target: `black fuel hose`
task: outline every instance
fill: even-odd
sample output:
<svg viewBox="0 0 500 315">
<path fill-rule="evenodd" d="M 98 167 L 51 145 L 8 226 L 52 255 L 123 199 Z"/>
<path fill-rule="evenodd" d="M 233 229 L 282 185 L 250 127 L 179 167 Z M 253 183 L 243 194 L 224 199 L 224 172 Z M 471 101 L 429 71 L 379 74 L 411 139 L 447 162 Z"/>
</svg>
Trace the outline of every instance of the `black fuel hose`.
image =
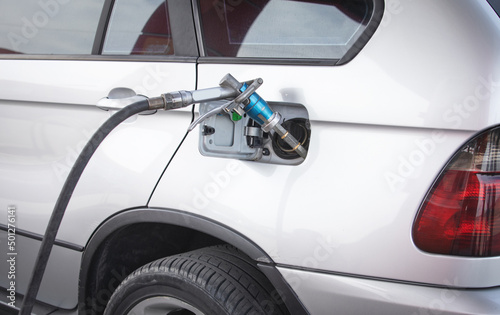
<svg viewBox="0 0 500 315">
<path fill-rule="evenodd" d="M 72 168 L 66 180 L 55 205 L 44 235 L 30 280 L 26 294 L 23 300 L 19 314 L 22 315 L 30 315 L 32 311 L 36 298 L 58 230 L 68 204 L 76 186 L 87 164 L 98 147 L 110 132 L 123 121 L 132 116 L 143 111 L 151 109 L 147 98 L 129 105 L 117 112 L 106 121 L 94 134 L 83 149 Z"/>
</svg>

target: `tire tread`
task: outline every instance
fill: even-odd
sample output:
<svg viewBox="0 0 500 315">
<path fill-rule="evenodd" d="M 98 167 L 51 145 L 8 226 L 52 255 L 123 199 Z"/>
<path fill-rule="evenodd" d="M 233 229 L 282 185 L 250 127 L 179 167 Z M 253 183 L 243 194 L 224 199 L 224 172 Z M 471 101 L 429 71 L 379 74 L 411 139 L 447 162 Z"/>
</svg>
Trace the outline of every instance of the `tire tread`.
<svg viewBox="0 0 500 315">
<path fill-rule="evenodd" d="M 108 309 L 113 309 L 114 305 L 125 297 L 119 293 L 130 287 L 141 278 L 148 277 L 152 278 L 156 275 L 163 274 L 179 279 L 203 291 L 209 296 L 229 314 L 267 314 L 274 315 L 289 314 L 283 302 L 276 299 L 277 294 L 268 280 L 260 271 L 254 261 L 235 248 L 229 245 L 218 245 L 156 260 L 141 267 L 128 276 L 119 286 L 108 304 Z"/>
</svg>

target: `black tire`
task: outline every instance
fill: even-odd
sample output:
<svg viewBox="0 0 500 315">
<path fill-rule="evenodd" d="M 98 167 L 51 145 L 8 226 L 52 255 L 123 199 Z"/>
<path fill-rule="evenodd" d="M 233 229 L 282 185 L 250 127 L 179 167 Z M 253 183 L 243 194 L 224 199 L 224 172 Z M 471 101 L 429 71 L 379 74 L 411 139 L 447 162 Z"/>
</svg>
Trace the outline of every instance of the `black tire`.
<svg viewBox="0 0 500 315">
<path fill-rule="evenodd" d="M 225 245 L 220 245 L 201 249 L 157 260 L 138 269 L 126 278 L 115 291 L 110 300 L 104 314 L 109 315 L 148 315 L 148 310 L 151 310 L 150 314 L 270 314 L 276 315 L 289 314 L 283 302 L 268 280 L 257 268 L 255 263 L 249 258 L 233 247 Z"/>
</svg>

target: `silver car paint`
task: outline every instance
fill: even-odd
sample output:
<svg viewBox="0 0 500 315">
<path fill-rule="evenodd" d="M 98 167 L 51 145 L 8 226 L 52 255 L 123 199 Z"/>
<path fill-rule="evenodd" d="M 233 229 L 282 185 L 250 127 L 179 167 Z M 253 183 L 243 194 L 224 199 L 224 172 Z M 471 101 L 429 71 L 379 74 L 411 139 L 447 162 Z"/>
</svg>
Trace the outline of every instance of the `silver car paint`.
<svg viewBox="0 0 500 315">
<path fill-rule="evenodd" d="M 206 216 L 239 231 L 260 246 L 281 266 L 280 270 L 313 314 L 330 309 L 336 299 L 315 299 L 320 296 L 330 296 L 337 280 L 324 274 L 334 272 L 359 277 L 372 277 L 461 288 L 484 288 L 500 285 L 500 258 L 473 259 L 426 254 L 416 249 L 411 240 L 411 226 L 421 200 L 440 169 L 458 147 L 478 130 L 500 122 L 500 67 L 498 59 L 500 46 L 500 20 L 485 1 L 450 0 L 436 1 L 393 0 L 386 3 L 384 21 L 368 44 L 352 62 L 340 67 L 204 64 L 199 66 L 199 88 L 212 87 L 228 71 L 241 80 L 262 77 L 265 82 L 259 93 L 269 101 L 299 102 L 307 107 L 312 123 L 312 141 L 308 159 L 298 167 L 267 165 L 230 160 L 203 158 L 197 151 L 197 134 L 190 134 L 163 179 L 151 202 L 152 206 L 174 208 Z M 195 88 L 194 64 L 69 61 L 52 61 L 0 60 L 1 126 L 10 132 L 1 134 L 2 144 L 9 152 L 2 150 L 0 208 L 15 204 L 19 210 L 19 228 L 41 235 L 62 183 L 59 171 L 67 168 L 78 146 L 109 114 L 91 106 L 115 86 L 128 86 L 152 96 L 168 91 Z M 84 247 L 97 226 L 116 212 L 145 203 L 157 178 L 180 139 L 190 119 L 188 111 L 141 117 L 123 126 L 103 144 L 80 181 L 57 238 Z M 46 279 L 65 279 L 67 285 L 59 286 L 42 301 L 68 308 L 75 306 L 77 297 L 69 288 L 77 283 L 77 276 L 72 269 L 61 268 L 67 261 L 65 251 L 56 251 Z M 244 189 L 255 186 L 263 192 L 257 200 L 248 202 Z M 405 307 L 412 310 L 425 306 L 428 300 L 422 299 L 420 304 Z M 123 147 L 123 143 L 139 145 L 140 151 Z M 29 274 L 32 264 L 28 261 L 21 272 Z M 145 169 L 142 157 L 154 157 Z M 297 275 L 304 286 L 296 288 L 294 280 Z M 306 268 L 319 274 L 310 276 L 300 268 Z M 78 119 L 66 121 L 75 111 Z M 68 68 L 77 76 L 67 76 Z"/>
</svg>

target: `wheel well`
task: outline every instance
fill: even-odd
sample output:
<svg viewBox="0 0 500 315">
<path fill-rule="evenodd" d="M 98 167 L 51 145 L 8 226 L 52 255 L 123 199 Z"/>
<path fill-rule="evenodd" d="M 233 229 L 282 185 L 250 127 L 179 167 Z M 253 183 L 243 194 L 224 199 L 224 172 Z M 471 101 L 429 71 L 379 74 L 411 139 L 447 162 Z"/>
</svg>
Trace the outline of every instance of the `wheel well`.
<svg viewBox="0 0 500 315">
<path fill-rule="evenodd" d="M 79 301 L 78 306 L 80 315 L 87 314 L 97 315 L 102 314 L 109 299 L 120 283 L 132 272 L 145 264 L 161 258 L 205 247 L 223 244 L 229 244 L 236 248 L 256 262 L 259 269 L 271 282 L 289 309 L 294 310 L 293 314 L 308 314 L 301 302 L 276 267 L 274 262 L 264 250 L 244 235 L 230 227 L 205 217 L 190 213 L 171 209 L 146 207 L 131 209 L 121 212 L 110 218 L 97 229 L 85 248 L 83 255 L 80 274 L 79 293 Z"/>
<path fill-rule="evenodd" d="M 133 271 L 147 263 L 157 259 L 205 247 L 225 243 L 219 239 L 204 233 L 184 227 L 160 223 L 138 223 L 122 227 L 108 236 L 101 244 L 93 256 L 91 265 L 88 271 L 85 288 L 85 313 L 80 306 L 80 312 L 84 314 L 102 314 L 107 302 L 118 285 Z"/>
</svg>

